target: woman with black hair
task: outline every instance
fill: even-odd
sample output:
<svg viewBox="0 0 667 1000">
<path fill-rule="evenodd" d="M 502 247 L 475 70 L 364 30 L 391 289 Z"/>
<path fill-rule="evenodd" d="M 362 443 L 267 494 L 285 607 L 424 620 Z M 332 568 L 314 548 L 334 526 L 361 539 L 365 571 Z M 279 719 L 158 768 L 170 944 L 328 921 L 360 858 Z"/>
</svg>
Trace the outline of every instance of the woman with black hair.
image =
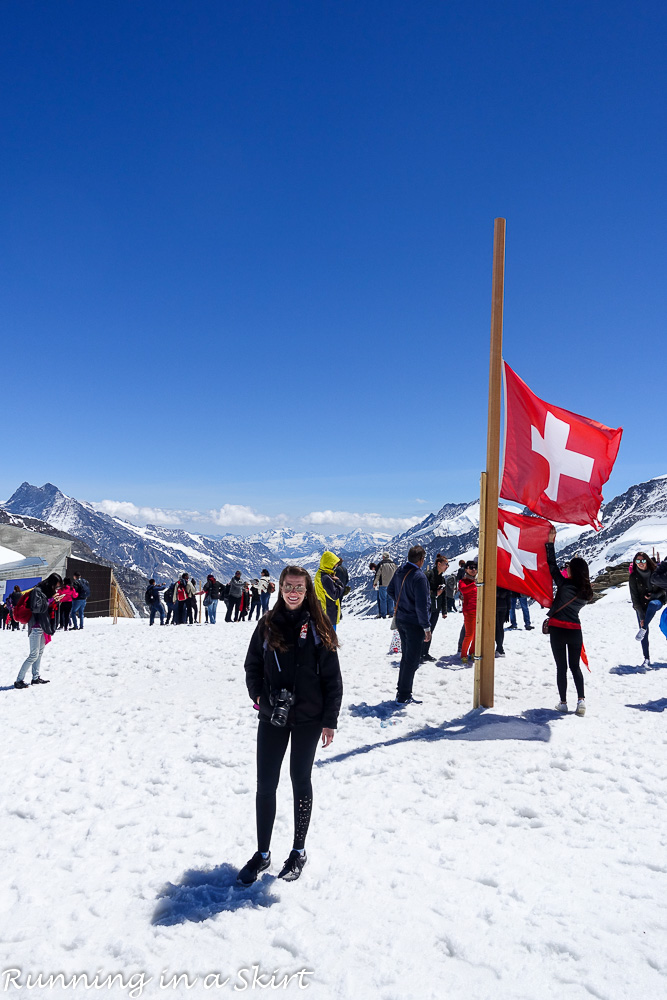
<svg viewBox="0 0 667 1000">
<path fill-rule="evenodd" d="M 636 638 L 641 644 L 644 657 L 643 667 L 650 667 L 649 640 L 649 625 L 655 614 L 660 610 L 666 599 L 665 591 L 652 585 L 651 579 L 657 568 L 656 562 L 643 551 L 638 551 L 634 557 L 629 582 L 630 593 L 633 607 L 636 611 L 639 628 Z"/>
<path fill-rule="evenodd" d="M 342 681 L 337 653 L 338 641 L 333 627 L 324 614 L 308 572 L 299 566 L 288 566 L 281 572 L 278 598 L 274 606 L 259 622 L 252 637 L 245 662 L 246 682 L 250 698 L 259 708 L 257 747 L 257 788 L 256 799 L 257 851 L 238 874 L 239 883 L 248 887 L 271 864 L 270 843 L 276 809 L 276 793 L 283 759 L 290 742 L 290 770 L 294 799 L 294 837 L 293 848 L 278 877 L 290 881 L 298 879 L 306 862 L 305 841 L 312 809 L 311 773 L 318 741 L 322 736 L 322 747 L 328 747 L 333 740 L 342 698 Z"/>
<path fill-rule="evenodd" d="M 583 677 L 580 666 L 583 644 L 579 611 L 593 599 L 587 562 L 578 556 L 571 559 L 568 565 L 568 575 L 564 576 L 556 561 L 554 543 L 557 530 L 551 528 L 546 545 L 546 557 L 553 580 L 556 586 L 556 593 L 548 613 L 549 633 L 552 651 L 557 668 L 557 683 L 560 699 L 556 707 L 558 712 L 567 713 L 567 684 L 568 662 L 576 686 L 578 702 L 575 714 L 579 716 L 585 715 L 585 698 Z"/>
<path fill-rule="evenodd" d="M 50 682 L 40 677 L 40 671 L 41 659 L 45 648 L 46 636 L 51 636 L 54 630 L 49 612 L 49 604 L 55 599 L 56 591 L 64 582 L 58 574 L 53 573 L 34 587 L 28 598 L 28 607 L 32 613 L 28 624 L 29 648 L 29 654 L 21 667 L 14 688 L 23 689 L 29 686 L 23 679 L 29 667 L 32 667 L 32 685 L 38 685 Z"/>
</svg>

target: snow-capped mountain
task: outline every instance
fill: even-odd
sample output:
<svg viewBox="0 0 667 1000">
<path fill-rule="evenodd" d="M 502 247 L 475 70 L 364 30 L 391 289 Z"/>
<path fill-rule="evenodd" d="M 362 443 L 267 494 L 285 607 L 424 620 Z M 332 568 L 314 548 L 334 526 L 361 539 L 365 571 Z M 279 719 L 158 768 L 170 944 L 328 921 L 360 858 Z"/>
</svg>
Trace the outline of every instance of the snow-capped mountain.
<svg viewBox="0 0 667 1000">
<path fill-rule="evenodd" d="M 71 553 L 72 557 L 88 562 L 111 566 L 117 579 L 120 584 L 125 595 L 129 598 L 136 608 L 141 609 L 143 605 L 146 582 L 145 576 L 125 566 L 103 558 L 95 553 L 84 541 L 41 520 L 33 517 L 14 514 L 0 508 L 0 524 L 9 524 L 23 529 L 62 538 L 72 543 Z"/>
<path fill-rule="evenodd" d="M 577 539 L 564 547 L 558 555 L 566 559 L 578 554 L 589 562 L 592 577 L 601 572 L 605 567 L 631 561 L 637 551 L 643 549 L 651 553 L 653 548 L 661 553 L 663 558 L 667 557 L 667 476 L 663 475 L 632 487 L 603 506 L 602 513 L 603 528 L 598 532 L 589 529 L 582 532 Z"/>
<path fill-rule="evenodd" d="M 379 546 L 374 546 L 349 562 L 351 594 L 344 600 L 351 613 L 360 614 L 374 613 L 376 598 L 372 586 L 372 575 L 368 568 L 370 562 L 378 562 L 384 551 L 389 553 L 398 566 L 405 562 L 409 548 L 414 545 L 422 545 L 426 551 L 426 564 L 430 566 L 439 552 L 447 556 L 452 562 L 460 558 L 472 558 L 476 556 L 478 543 L 480 505 L 477 499 L 468 503 L 446 504 L 436 513 L 431 513 L 415 526 Z M 452 565 L 451 570 L 458 568 Z"/>
<path fill-rule="evenodd" d="M 201 583 L 211 571 L 220 579 L 229 579 L 238 568 L 246 578 L 258 576 L 262 568 L 268 568 L 272 574 L 279 573 L 283 563 L 265 546 L 231 534 L 217 539 L 181 530 L 152 525 L 141 527 L 117 517 L 96 511 L 92 504 L 66 496 L 50 482 L 39 488 L 24 482 L 3 507 L 7 512 L 38 518 L 57 528 L 81 539 L 100 557 L 125 566 L 147 577 L 153 577 L 160 582 L 173 581 L 182 571 L 187 571 Z"/>
<path fill-rule="evenodd" d="M 218 538 L 155 525 L 140 527 L 122 519 L 98 512 L 91 504 L 67 496 L 51 483 L 39 488 L 24 482 L 3 507 L 8 515 L 35 518 L 84 542 L 101 559 L 164 583 L 186 570 L 201 582 L 211 570 L 221 579 L 229 579 L 238 568 L 246 578 L 256 577 L 264 566 L 275 576 L 289 560 L 315 571 L 322 551 L 328 548 L 342 557 L 349 571 L 351 592 L 344 602 L 348 612 L 358 614 L 374 613 L 375 599 L 368 563 L 379 561 L 383 551 L 388 551 L 398 565 L 404 563 L 410 546 L 421 543 L 427 551 L 427 565 L 432 565 L 437 551 L 449 556 L 454 571 L 456 560 L 477 555 L 479 524 L 479 501 L 445 505 L 405 532 L 392 538 L 382 533 L 355 531 L 345 535 L 326 536 L 320 533 L 281 528 L 245 537 L 228 534 Z M 667 475 L 634 486 L 602 507 L 603 530 L 561 527 L 556 543 L 560 558 L 566 559 L 577 553 L 588 559 L 593 577 L 606 567 L 630 560 L 638 548 L 658 550 L 667 557 Z"/>
<path fill-rule="evenodd" d="M 348 534 L 328 535 L 306 531 L 299 531 L 286 527 L 280 527 L 252 535 L 247 538 L 248 542 L 263 544 L 272 552 L 283 560 L 292 559 L 309 568 L 314 562 L 318 562 L 322 552 L 327 549 L 344 558 L 384 544 L 392 538 L 388 533 L 364 531 L 358 528 Z"/>
<path fill-rule="evenodd" d="M 630 561 L 638 549 L 659 551 L 663 557 L 667 557 L 667 476 L 660 476 L 646 482 L 635 485 L 603 506 L 602 513 L 603 527 L 600 532 L 576 526 L 563 526 L 559 528 L 556 544 L 559 560 L 565 561 L 576 554 L 588 560 L 592 579 L 607 567 Z M 427 551 L 426 564 L 432 566 L 436 552 L 443 552 L 453 563 L 462 558 L 473 558 L 477 556 L 479 524 L 479 500 L 468 504 L 445 504 L 437 513 L 428 515 L 424 520 L 382 547 L 391 554 L 398 566 L 405 561 L 409 546 L 422 544 Z M 358 557 L 349 565 L 352 592 L 347 600 L 351 613 L 374 613 L 375 599 L 368 564 L 376 561 L 382 552 L 379 547 Z"/>
</svg>

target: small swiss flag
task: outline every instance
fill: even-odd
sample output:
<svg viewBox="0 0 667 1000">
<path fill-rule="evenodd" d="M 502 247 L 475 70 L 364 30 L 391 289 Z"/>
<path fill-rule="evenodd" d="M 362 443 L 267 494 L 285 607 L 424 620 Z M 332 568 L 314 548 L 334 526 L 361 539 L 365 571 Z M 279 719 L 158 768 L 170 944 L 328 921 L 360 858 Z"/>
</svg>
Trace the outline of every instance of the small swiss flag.
<svg viewBox="0 0 667 1000">
<path fill-rule="evenodd" d="M 535 513 L 559 522 L 574 524 L 591 524 L 597 531 L 600 527 L 599 514 L 602 501 L 602 486 L 609 479 L 620 445 L 622 428 L 614 429 L 546 402 L 538 398 L 508 365 L 504 362 L 506 428 L 503 475 L 500 491 L 502 498 L 523 504 Z"/>
<path fill-rule="evenodd" d="M 545 546 L 552 526 L 546 519 L 516 513 L 499 508 L 498 519 L 497 586 L 532 597 L 544 607 L 550 607 L 553 600 L 553 586 L 551 574 L 547 563 Z"/>
</svg>

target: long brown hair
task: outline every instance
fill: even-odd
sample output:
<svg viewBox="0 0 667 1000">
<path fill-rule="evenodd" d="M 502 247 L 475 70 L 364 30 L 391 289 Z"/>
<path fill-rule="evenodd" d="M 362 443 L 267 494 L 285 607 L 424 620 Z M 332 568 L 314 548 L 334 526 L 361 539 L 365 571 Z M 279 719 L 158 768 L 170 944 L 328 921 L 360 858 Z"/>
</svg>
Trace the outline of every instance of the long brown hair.
<svg viewBox="0 0 667 1000">
<path fill-rule="evenodd" d="M 307 570 L 299 566 L 291 565 L 284 568 L 281 573 L 278 586 L 278 597 L 274 606 L 263 618 L 264 626 L 264 632 L 269 648 L 283 652 L 288 648 L 278 622 L 273 622 L 276 613 L 290 610 L 282 597 L 282 585 L 285 577 L 289 575 L 303 577 L 306 585 L 305 603 L 309 611 L 311 620 L 324 646 L 331 650 L 338 648 L 339 644 L 335 630 L 326 616 L 316 595 L 312 579 Z"/>
</svg>

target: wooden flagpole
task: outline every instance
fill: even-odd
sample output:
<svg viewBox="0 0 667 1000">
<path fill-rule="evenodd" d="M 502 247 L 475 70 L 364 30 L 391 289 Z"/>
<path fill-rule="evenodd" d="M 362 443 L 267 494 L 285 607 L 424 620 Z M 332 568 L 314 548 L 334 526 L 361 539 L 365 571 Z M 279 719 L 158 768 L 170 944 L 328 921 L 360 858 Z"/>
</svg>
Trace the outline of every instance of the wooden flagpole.
<svg viewBox="0 0 667 1000">
<path fill-rule="evenodd" d="M 486 485 L 487 473 L 482 471 L 480 479 L 480 513 L 479 546 L 480 559 L 478 565 L 478 580 L 476 625 L 474 659 L 474 698 L 473 703 L 475 708 L 480 707 L 481 667 L 481 639 L 483 624 L 483 609 L 484 583 L 483 560 L 481 556 L 485 549 L 485 521 L 484 514 L 486 499 Z"/>
<path fill-rule="evenodd" d="M 490 353 L 487 445 L 487 454 L 485 484 L 480 499 L 480 537 L 478 606 L 475 648 L 475 684 L 474 707 L 493 708 L 494 699 L 495 637 L 499 479 L 500 421 L 502 386 L 502 346 L 506 220 L 498 217 L 494 224 L 494 235 Z"/>
</svg>

